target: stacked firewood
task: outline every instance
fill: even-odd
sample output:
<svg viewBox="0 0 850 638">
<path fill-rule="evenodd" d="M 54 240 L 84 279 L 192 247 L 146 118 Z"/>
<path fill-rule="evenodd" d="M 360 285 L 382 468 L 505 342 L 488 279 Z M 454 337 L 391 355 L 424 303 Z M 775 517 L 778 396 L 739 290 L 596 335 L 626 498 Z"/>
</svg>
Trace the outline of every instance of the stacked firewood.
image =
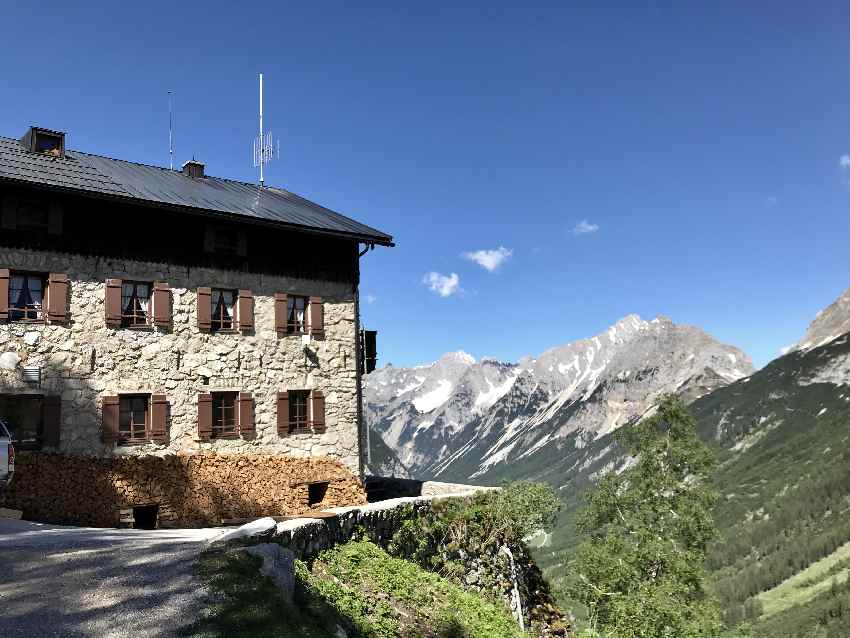
<svg viewBox="0 0 850 638">
<path fill-rule="evenodd" d="M 365 503 L 366 495 L 357 477 L 340 462 L 327 457 L 307 458 L 254 454 L 184 454 L 178 455 L 101 458 L 22 452 L 17 457 L 16 475 L 5 496 L 5 506 L 23 510 L 25 519 L 56 523 L 109 527 L 130 524 L 128 511 L 141 506 L 158 506 L 158 520 L 161 525 L 203 526 L 220 524 L 222 520 L 268 516 L 287 516 L 330 507 Z M 309 484 L 328 483 L 319 493 L 324 498 L 311 505 Z"/>
</svg>

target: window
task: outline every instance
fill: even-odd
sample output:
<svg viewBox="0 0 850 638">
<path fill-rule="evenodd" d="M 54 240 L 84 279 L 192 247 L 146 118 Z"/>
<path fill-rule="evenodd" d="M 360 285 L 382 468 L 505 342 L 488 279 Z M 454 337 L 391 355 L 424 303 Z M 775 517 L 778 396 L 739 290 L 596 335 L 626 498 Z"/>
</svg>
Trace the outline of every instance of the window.
<svg viewBox="0 0 850 638">
<path fill-rule="evenodd" d="M 221 392 L 219 393 L 212 393 L 212 437 L 216 438 L 227 437 L 234 437 L 238 435 L 236 414 L 237 392 Z"/>
<path fill-rule="evenodd" d="M 33 151 L 50 155 L 57 157 L 61 157 L 62 153 L 62 136 L 43 132 L 36 132 L 33 145 Z"/>
<path fill-rule="evenodd" d="M 287 301 L 287 333 L 294 334 L 301 334 L 306 333 L 306 321 L 308 301 L 308 297 L 296 296 L 288 296 Z"/>
<path fill-rule="evenodd" d="M 149 415 L 149 397 L 145 395 L 121 395 L 119 399 L 119 420 L 118 435 L 120 443 L 128 443 L 146 441 L 148 437 Z"/>
<path fill-rule="evenodd" d="M 238 235 L 235 231 L 218 228 L 213 231 L 214 242 L 213 245 L 215 254 L 234 255 L 238 254 L 239 242 Z"/>
<path fill-rule="evenodd" d="M 147 326 L 149 322 L 149 313 L 151 294 L 151 285 L 148 283 L 128 281 L 123 281 L 121 287 L 121 327 L 132 327 Z"/>
<path fill-rule="evenodd" d="M 310 395 L 310 391 L 289 391 L 289 433 L 310 432 L 309 415 L 308 407 Z"/>
<path fill-rule="evenodd" d="M 28 273 L 14 273 L 10 276 L 9 289 L 9 320 L 14 321 L 36 321 L 45 319 L 43 303 L 46 279 L 44 275 Z"/>
<path fill-rule="evenodd" d="M 16 229 L 20 231 L 35 233 L 48 233 L 50 217 L 48 206 L 46 202 L 32 199 L 20 200 L 16 212 Z"/>
<path fill-rule="evenodd" d="M 36 449 L 40 447 L 43 428 L 43 397 L 39 395 L 0 395 L 0 415 L 7 423 L 13 440 L 20 449 Z"/>
<path fill-rule="evenodd" d="M 212 307 L 211 320 L 211 331 L 234 330 L 234 306 L 237 295 L 236 291 L 230 290 L 212 289 L 211 300 Z"/>
</svg>

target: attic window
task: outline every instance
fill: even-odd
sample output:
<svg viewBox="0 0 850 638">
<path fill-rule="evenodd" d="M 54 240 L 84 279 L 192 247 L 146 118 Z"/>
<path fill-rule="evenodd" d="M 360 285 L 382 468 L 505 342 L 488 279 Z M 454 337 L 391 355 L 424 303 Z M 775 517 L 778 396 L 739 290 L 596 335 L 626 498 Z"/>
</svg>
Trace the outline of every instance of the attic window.
<svg viewBox="0 0 850 638">
<path fill-rule="evenodd" d="M 45 154 L 60 158 L 62 154 L 62 139 L 59 135 L 43 132 L 36 132 L 34 136 L 33 149 L 36 152 Z"/>
</svg>

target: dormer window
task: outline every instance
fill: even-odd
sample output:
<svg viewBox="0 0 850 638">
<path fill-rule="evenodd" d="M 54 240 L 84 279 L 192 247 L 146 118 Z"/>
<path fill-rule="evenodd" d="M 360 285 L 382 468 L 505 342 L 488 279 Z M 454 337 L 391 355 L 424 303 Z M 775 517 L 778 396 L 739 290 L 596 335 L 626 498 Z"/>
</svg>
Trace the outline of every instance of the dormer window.
<svg viewBox="0 0 850 638">
<path fill-rule="evenodd" d="M 62 141 L 61 136 L 44 133 L 36 133 L 35 137 L 34 148 L 35 152 L 52 155 L 56 157 L 60 157 L 62 153 Z"/>
<path fill-rule="evenodd" d="M 64 142 L 65 134 L 61 132 L 36 127 L 32 127 L 22 139 L 21 142 L 26 149 L 32 152 L 59 158 L 64 157 L 65 151 L 65 147 Z"/>
</svg>

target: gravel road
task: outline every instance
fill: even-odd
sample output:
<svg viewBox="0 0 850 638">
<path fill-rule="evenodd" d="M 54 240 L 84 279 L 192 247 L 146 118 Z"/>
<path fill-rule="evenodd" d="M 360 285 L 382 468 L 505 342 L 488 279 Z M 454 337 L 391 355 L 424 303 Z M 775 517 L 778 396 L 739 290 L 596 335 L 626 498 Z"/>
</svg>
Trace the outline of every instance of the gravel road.
<svg viewBox="0 0 850 638">
<path fill-rule="evenodd" d="M 122 530 L 66 527 L 0 519 L 0 633 L 2 637 L 126 637 L 142 638 L 172 636 L 194 620 L 203 608 L 207 593 L 192 574 L 193 562 L 206 543 L 223 532 L 219 529 L 167 530 Z"/>
</svg>

